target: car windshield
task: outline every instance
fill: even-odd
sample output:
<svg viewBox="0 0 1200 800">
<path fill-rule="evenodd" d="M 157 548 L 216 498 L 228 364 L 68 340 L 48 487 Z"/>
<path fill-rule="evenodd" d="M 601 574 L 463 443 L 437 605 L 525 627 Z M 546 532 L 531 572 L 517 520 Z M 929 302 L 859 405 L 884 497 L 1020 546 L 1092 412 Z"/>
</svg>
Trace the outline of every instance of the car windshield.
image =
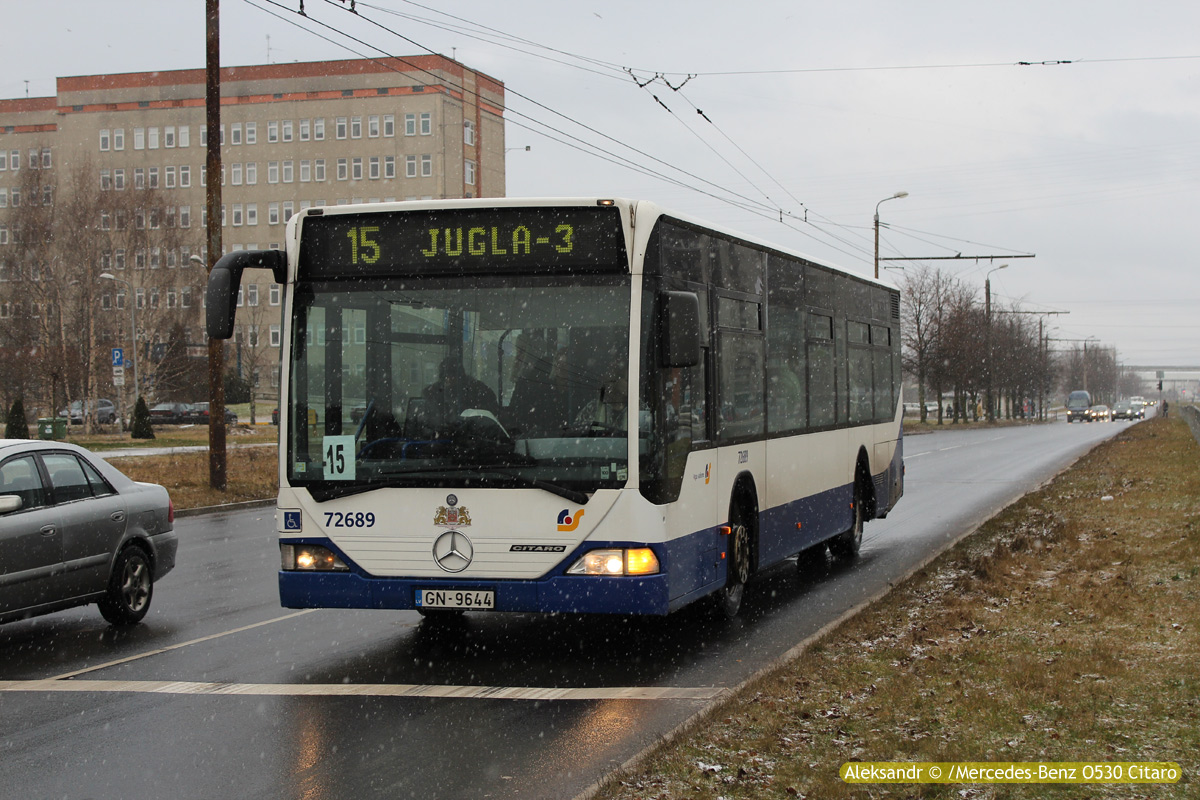
<svg viewBox="0 0 1200 800">
<path fill-rule="evenodd" d="M 571 277 L 441 278 L 320 283 L 298 286 L 293 313 L 287 436 L 289 482 L 315 491 L 338 494 L 383 486 L 539 485 L 585 491 L 622 486 L 627 479 L 627 392 L 630 286 L 628 275 Z"/>
</svg>

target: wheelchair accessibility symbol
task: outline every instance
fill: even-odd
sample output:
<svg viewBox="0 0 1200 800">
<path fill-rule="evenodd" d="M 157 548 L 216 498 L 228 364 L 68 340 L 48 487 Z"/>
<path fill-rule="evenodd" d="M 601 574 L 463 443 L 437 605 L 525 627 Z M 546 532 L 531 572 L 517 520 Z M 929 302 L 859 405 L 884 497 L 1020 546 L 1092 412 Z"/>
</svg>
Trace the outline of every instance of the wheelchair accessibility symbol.
<svg viewBox="0 0 1200 800">
<path fill-rule="evenodd" d="M 284 511 L 283 515 L 284 531 L 299 531 L 302 529 L 301 516 L 301 511 Z"/>
</svg>

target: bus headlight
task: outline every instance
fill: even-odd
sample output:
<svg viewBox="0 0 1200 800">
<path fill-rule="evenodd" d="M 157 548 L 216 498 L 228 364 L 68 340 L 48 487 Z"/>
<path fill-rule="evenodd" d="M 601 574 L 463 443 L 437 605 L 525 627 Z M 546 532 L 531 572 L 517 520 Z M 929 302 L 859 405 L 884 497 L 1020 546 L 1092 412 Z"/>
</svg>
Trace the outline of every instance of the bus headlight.
<svg viewBox="0 0 1200 800">
<path fill-rule="evenodd" d="M 567 574 L 573 575 L 612 576 L 657 574 L 660 570 L 659 560 L 650 548 L 631 548 L 629 549 L 598 549 L 586 553 L 567 570 Z"/>
<path fill-rule="evenodd" d="M 327 548 L 315 545 L 301 545 L 281 544 L 281 566 L 283 571 L 349 571 L 348 566 L 333 552 Z"/>
</svg>

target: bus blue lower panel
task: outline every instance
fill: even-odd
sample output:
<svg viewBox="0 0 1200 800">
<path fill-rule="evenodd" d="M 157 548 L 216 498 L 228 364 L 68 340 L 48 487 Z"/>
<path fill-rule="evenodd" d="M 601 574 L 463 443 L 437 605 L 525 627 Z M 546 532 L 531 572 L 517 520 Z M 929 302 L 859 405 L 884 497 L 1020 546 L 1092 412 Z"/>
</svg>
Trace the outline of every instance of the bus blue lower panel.
<svg viewBox="0 0 1200 800">
<path fill-rule="evenodd" d="M 558 576 L 536 581 L 478 581 L 437 579 L 427 580 L 404 578 L 369 578 L 350 572 L 304 572 L 280 571 L 279 578 L 281 605 L 288 608 L 339 608 L 414 609 L 416 589 L 495 591 L 495 611 L 564 613 L 665 614 L 670 610 L 667 574 L 639 577 L 610 577 Z"/>
</svg>

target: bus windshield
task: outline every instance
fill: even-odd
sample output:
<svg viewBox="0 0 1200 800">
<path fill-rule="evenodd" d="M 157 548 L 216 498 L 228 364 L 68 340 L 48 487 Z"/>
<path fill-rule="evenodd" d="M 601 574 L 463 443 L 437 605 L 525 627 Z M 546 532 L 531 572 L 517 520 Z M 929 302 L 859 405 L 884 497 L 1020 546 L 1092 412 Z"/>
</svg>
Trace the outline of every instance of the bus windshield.
<svg viewBox="0 0 1200 800">
<path fill-rule="evenodd" d="M 535 486 L 578 493 L 623 486 L 628 478 L 626 421 L 631 283 L 628 274 L 554 277 L 543 274 L 497 278 L 471 275 L 312 281 L 297 283 L 292 312 L 286 476 L 291 485 L 308 487 L 318 500 L 386 486 Z"/>
</svg>

